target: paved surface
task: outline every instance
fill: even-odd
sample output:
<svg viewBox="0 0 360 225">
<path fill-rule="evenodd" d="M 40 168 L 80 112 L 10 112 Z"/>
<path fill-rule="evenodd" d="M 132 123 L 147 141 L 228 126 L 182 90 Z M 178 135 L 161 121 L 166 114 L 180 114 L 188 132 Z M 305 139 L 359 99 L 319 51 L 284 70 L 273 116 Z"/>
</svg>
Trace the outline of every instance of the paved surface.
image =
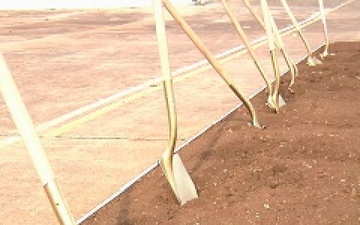
<svg viewBox="0 0 360 225">
<path fill-rule="evenodd" d="M 73 212 L 77 219 L 115 192 L 125 183 L 157 160 L 167 144 L 167 122 L 165 106 L 160 84 L 145 85 L 147 96 L 140 98 L 138 92 L 121 98 L 102 107 L 103 111 L 91 110 L 68 120 L 47 126 L 49 121 L 67 115 L 74 115 L 74 110 L 93 104 L 117 93 L 123 93 L 160 75 L 154 23 L 150 7 L 136 9 L 98 10 L 5 11 L 1 13 L 0 49 L 4 54 L 34 122 L 37 126 L 52 166 Z M 0 98 L 1 139 L 0 160 L 0 186 L 1 206 L 0 219 L 3 224 L 55 224 L 56 220 L 23 144 L 16 138 L 16 131 L 2 98 Z M 204 71 L 175 82 L 175 88 L 179 122 L 179 145 L 234 106 L 239 102 L 213 70 Z M 238 46 L 241 42 L 219 4 L 210 4 L 203 7 L 183 7 L 179 8 L 189 23 L 214 53 L 219 53 Z M 359 1 L 331 13 L 328 18 L 330 41 L 360 41 L 359 20 Z M 168 17 L 168 31 L 172 70 L 175 71 L 203 59 L 174 22 Z M 265 85 L 248 55 L 236 57 L 224 65 L 244 92 L 250 94 Z M 243 5 L 232 3 L 233 8 L 252 41 L 264 35 L 264 31 L 254 21 Z M 316 4 L 298 0 L 290 2 L 299 21 L 318 11 Z M 301 59 L 305 53 L 305 49 L 296 35 L 288 35 L 284 39 L 294 61 Z M 321 22 L 304 28 L 304 33 L 314 48 L 324 43 Z M 291 25 L 278 3 L 271 1 L 271 5 L 280 27 Z M 256 50 L 268 74 L 272 73 L 266 44 Z M 326 7 L 334 7 L 342 1 L 330 1 Z M 249 115 L 244 115 L 244 127 L 249 119 Z M 281 70 L 286 71 L 285 63 L 281 61 Z"/>
</svg>

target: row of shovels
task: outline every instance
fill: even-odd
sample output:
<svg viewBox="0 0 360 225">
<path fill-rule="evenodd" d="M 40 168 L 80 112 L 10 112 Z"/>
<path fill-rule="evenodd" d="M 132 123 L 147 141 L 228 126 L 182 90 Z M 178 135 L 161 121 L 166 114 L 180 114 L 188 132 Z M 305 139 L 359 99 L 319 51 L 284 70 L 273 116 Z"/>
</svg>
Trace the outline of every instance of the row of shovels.
<svg viewBox="0 0 360 225">
<path fill-rule="evenodd" d="M 177 136 L 177 121 L 173 88 L 173 84 L 170 67 L 167 41 L 163 11 L 164 6 L 187 35 L 199 50 L 210 63 L 230 88 L 243 103 L 249 111 L 251 116 L 251 124 L 258 128 L 262 128 L 258 121 L 254 107 L 246 96 L 235 84 L 228 72 L 223 68 L 218 59 L 214 56 L 177 11 L 168 0 L 153 0 L 154 6 L 154 13 L 156 21 L 156 29 L 163 80 L 164 90 L 168 112 L 169 126 L 169 141 L 168 146 L 161 158 L 160 163 L 172 189 L 177 199 L 181 205 L 192 199 L 197 198 L 198 195 L 194 184 L 178 155 L 174 153 Z M 34 125 L 23 101 L 19 93 L 18 89 L 2 54 L 0 54 L 0 89 L 15 124 L 28 150 L 46 193 L 56 214 L 60 224 L 72 225 L 76 224 L 75 220 L 71 213 L 55 177 Z M 246 6 L 266 31 L 268 37 L 271 56 L 276 80 L 273 87 L 262 67 L 254 50 L 244 31 L 225 0 L 221 0 L 224 8 L 263 78 L 267 86 L 268 96 L 266 104 L 278 114 L 281 103 L 279 92 L 280 76 L 275 51 L 276 47 L 279 48 L 291 72 L 292 78 L 289 88 L 291 92 L 297 72 L 296 66 L 291 60 L 286 50 L 280 34 L 269 8 L 266 0 L 261 0 L 263 18 L 253 9 L 248 0 L 243 0 Z M 284 7 L 308 51 L 308 65 L 315 65 L 320 62 L 312 55 L 312 51 L 286 1 L 287 0 L 281 0 Z M 319 0 L 321 14 L 323 23 L 326 42 L 324 50 L 320 57 L 327 57 L 329 42 L 327 32 L 323 0 Z"/>
<path fill-rule="evenodd" d="M 167 179 L 180 205 L 198 197 L 196 188 L 192 180 L 182 162 L 178 154 L 174 152 L 177 136 L 177 117 L 176 113 L 174 92 L 169 60 L 168 45 L 165 23 L 163 12 L 163 6 L 168 11 L 184 32 L 213 67 L 229 87 L 245 106 L 251 115 L 251 124 L 255 127 L 262 129 L 263 127 L 259 122 L 254 108 L 248 97 L 235 84 L 232 78 L 215 56 L 205 45 L 171 3 L 167 0 L 153 0 L 156 25 L 156 29 L 163 80 L 163 84 L 168 114 L 169 126 L 169 143 L 160 160 L 160 164 Z M 273 85 L 262 66 L 254 49 L 244 30 L 235 16 L 228 4 L 226 0 L 221 0 L 223 7 L 259 71 L 266 85 L 268 94 L 266 103 L 275 113 L 279 113 L 279 108 L 285 104 L 279 93 L 280 83 L 280 75 L 278 61 L 275 48 L 279 49 L 289 69 L 291 76 L 291 80 L 287 90 L 293 93 L 293 87 L 298 71 L 297 67 L 293 62 L 288 54 L 278 28 L 268 5 L 267 0 L 261 0 L 262 16 L 258 14 L 248 0 L 243 0 L 244 4 L 265 31 L 267 35 L 275 80 Z M 313 55 L 313 50 L 304 35 L 299 24 L 289 6 L 286 0 L 280 0 L 294 27 L 301 39 L 307 51 L 307 63 L 310 67 L 321 63 L 322 62 Z M 326 40 L 324 50 L 320 55 L 323 58 L 327 56 L 329 43 L 323 0 L 318 0 Z"/>
</svg>

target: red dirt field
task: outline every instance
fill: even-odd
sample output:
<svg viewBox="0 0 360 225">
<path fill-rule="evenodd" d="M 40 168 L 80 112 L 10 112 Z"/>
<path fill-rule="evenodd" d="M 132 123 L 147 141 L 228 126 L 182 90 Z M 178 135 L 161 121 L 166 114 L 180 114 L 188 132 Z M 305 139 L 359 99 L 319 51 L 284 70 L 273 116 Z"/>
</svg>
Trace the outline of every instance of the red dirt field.
<svg viewBox="0 0 360 225">
<path fill-rule="evenodd" d="M 332 54 L 324 60 L 324 64 L 316 67 L 307 67 L 303 61 L 299 66 L 300 74 L 296 79 L 295 94 L 291 94 L 286 91 L 288 75 L 284 76 L 281 93 L 287 103 L 281 110 L 279 115 L 273 113 L 264 105 L 265 93 L 260 93 L 252 101 L 256 107 L 260 121 L 267 129 L 261 130 L 247 126 L 249 117 L 244 108 L 240 108 L 183 149 L 180 154 L 199 192 L 199 199 L 191 201 L 184 206 L 179 206 L 159 166 L 116 199 L 111 202 L 83 223 L 83 225 L 98 224 L 108 225 L 123 224 L 282 224 L 304 224 L 308 225 L 329 224 L 342 224 L 351 225 L 360 224 L 360 154 L 359 149 L 360 141 L 358 137 L 360 133 L 360 95 L 359 91 L 360 73 L 360 42 L 355 42 L 334 43 L 330 47 Z"/>
</svg>

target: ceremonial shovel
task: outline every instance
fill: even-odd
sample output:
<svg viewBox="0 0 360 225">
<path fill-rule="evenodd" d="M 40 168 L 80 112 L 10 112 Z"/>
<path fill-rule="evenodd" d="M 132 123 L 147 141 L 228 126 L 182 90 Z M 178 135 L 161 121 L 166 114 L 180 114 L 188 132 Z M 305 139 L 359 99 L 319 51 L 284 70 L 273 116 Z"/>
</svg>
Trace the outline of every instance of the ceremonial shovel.
<svg viewBox="0 0 360 225">
<path fill-rule="evenodd" d="M 167 148 L 164 152 L 160 161 L 160 164 L 171 187 L 178 201 L 182 205 L 189 201 L 198 197 L 197 191 L 191 178 L 183 164 L 179 155 L 174 153 L 177 136 L 177 117 L 176 113 L 174 92 L 173 87 L 173 83 L 170 71 L 170 67 L 168 49 L 168 44 L 166 34 L 165 23 L 163 13 L 163 8 L 161 0 L 153 0 L 154 8 L 154 12 L 156 23 L 156 29 L 160 60 L 163 79 L 163 84 L 169 123 L 169 140 Z"/>
<path fill-rule="evenodd" d="M 265 25 L 265 29 L 268 37 L 269 42 L 269 46 L 271 58 L 272 63 L 275 76 L 275 82 L 273 96 L 273 100 L 275 104 L 275 110 L 278 114 L 279 112 L 279 108 L 286 103 L 284 101 L 279 94 L 280 80 L 280 75 L 278 61 L 276 55 L 274 36 L 277 32 L 277 29 L 274 22 L 272 17 L 270 14 L 270 10 L 267 3 L 267 0 L 261 0 L 261 5 L 264 18 Z"/>
</svg>

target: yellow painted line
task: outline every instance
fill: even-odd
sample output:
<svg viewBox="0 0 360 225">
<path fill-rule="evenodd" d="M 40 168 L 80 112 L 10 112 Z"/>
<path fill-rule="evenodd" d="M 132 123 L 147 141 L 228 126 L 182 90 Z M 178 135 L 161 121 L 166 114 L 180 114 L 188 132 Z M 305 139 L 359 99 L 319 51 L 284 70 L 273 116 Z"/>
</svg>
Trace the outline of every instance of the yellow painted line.
<svg viewBox="0 0 360 225">
<path fill-rule="evenodd" d="M 105 114 L 143 97 L 156 91 L 162 90 L 162 85 L 152 86 L 148 89 L 143 90 L 123 99 L 123 100 L 114 103 L 99 109 L 84 116 L 63 125 L 58 128 L 48 132 L 43 135 L 45 137 L 54 137 L 61 136 L 62 134 L 74 129 L 79 126 L 97 118 Z M 207 64 L 199 67 L 189 72 L 184 73 L 183 75 L 179 76 L 173 78 L 174 83 L 179 82 L 186 79 L 206 71 L 212 68 L 211 64 Z M 245 49 L 244 49 L 227 56 L 218 60 L 222 63 L 225 63 L 230 61 L 249 52 Z M 303 28 L 321 20 L 321 15 L 319 12 L 318 15 L 312 18 L 299 23 L 299 27 Z M 288 28 L 282 29 L 280 33 L 282 37 L 292 33 L 297 30 L 294 26 L 289 26 Z M 255 48 L 261 47 L 267 43 L 267 37 L 259 40 L 252 43 L 252 46 Z M 349 0 L 325 12 L 327 14 L 340 8 L 354 1 L 355 0 Z"/>
</svg>

